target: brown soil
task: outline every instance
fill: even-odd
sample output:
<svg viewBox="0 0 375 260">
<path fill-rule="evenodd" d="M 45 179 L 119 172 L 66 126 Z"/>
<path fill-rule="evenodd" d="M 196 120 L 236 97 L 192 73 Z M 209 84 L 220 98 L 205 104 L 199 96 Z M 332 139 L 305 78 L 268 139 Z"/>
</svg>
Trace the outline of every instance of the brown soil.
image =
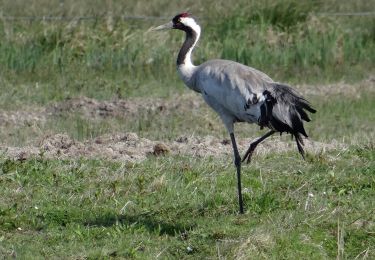
<svg viewBox="0 0 375 260">
<path fill-rule="evenodd" d="M 88 117 L 121 117 L 125 115 L 134 115 L 139 113 L 142 111 L 170 111 L 174 109 L 180 109 L 180 107 L 188 107 L 191 109 L 197 109 L 204 104 L 204 101 L 196 95 L 192 94 L 185 94 L 185 95 L 173 97 L 167 100 L 159 98 L 144 98 L 120 99 L 109 101 L 100 101 L 85 97 L 79 97 L 66 100 L 62 102 L 56 103 L 48 107 L 45 112 L 50 115 L 59 115 L 65 113 L 79 112 Z"/>
<path fill-rule="evenodd" d="M 84 157 L 93 159 L 98 158 L 122 161 L 136 162 L 144 160 L 149 156 L 163 156 L 168 154 L 177 155 L 186 155 L 198 157 L 232 157 L 232 150 L 230 142 L 210 136 L 200 137 L 186 136 L 182 136 L 171 142 L 160 142 L 138 137 L 136 133 L 126 133 L 124 134 L 105 135 L 94 139 L 82 142 L 76 141 L 64 134 L 59 134 L 48 136 L 40 142 L 39 146 L 15 147 L 0 147 L 1 153 L 12 159 L 20 160 L 24 160 L 31 157 L 55 158 L 68 159 Z M 283 152 L 291 150 L 297 151 L 294 142 L 279 141 L 279 137 L 276 136 L 256 147 L 255 156 L 264 155 L 270 152 Z M 305 148 L 309 153 L 318 153 L 333 149 L 345 149 L 345 145 L 335 142 L 327 144 L 306 140 Z M 247 148 L 252 139 L 240 139 L 238 142 L 239 149 L 244 152 Z"/>
<path fill-rule="evenodd" d="M 39 121 L 44 121 L 46 120 L 46 116 L 45 109 L 41 108 L 26 108 L 22 110 L 12 111 L 1 111 L 0 109 L 0 126 L 16 125 L 31 125 Z"/>
</svg>

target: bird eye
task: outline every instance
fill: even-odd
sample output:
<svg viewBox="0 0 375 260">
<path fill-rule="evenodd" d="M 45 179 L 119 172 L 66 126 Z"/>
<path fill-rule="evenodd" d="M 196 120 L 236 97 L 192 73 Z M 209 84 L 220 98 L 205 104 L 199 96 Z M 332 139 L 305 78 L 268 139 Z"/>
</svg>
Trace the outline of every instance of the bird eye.
<svg viewBox="0 0 375 260">
<path fill-rule="evenodd" d="M 176 28 L 180 28 L 184 26 L 183 25 L 180 19 L 179 19 L 174 23 L 174 27 Z"/>
</svg>

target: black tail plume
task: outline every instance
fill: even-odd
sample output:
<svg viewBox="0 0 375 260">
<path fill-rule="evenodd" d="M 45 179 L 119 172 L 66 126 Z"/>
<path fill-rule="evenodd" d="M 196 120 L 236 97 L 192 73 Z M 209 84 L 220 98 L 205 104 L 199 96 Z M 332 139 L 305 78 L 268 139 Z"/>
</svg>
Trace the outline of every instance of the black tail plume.
<svg viewBox="0 0 375 260">
<path fill-rule="evenodd" d="M 268 121 L 269 127 L 281 133 L 286 132 L 292 134 L 295 138 L 298 149 L 301 155 L 304 157 L 303 142 L 302 135 L 308 138 L 308 136 L 304 128 L 303 121 L 309 122 L 311 120 L 306 111 L 313 113 L 316 113 L 315 109 L 311 107 L 310 103 L 296 91 L 289 86 L 278 83 L 273 83 L 271 87 L 263 93 L 268 101 L 268 108 L 272 109 Z"/>
</svg>

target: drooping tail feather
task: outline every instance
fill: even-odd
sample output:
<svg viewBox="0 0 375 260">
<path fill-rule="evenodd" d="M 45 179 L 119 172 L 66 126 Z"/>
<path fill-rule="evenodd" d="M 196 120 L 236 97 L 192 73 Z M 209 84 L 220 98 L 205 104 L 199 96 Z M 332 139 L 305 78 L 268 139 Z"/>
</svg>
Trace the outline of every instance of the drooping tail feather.
<svg viewBox="0 0 375 260">
<path fill-rule="evenodd" d="M 299 152 L 303 158 L 304 160 L 305 158 L 304 154 L 305 154 L 303 147 L 304 143 L 302 138 L 300 134 L 298 133 L 296 134 L 294 134 L 295 139 L 297 146 Z"/>
<path fill-rule="evenodd" d="M 309 102 L 296 91 L 289 86 L 278 83 L 274 83 L 265 92 L 267 103 L 267 110 L 273 112 L 268 114 L 268 126 L 281 133 L 286 132 L 292 134 L 295 138 L 299 152 L 304 158 L 303 142 L 302 135 L 308 138 L 308 136 L 304 128 L 303 121 L 309 122 L 311 120 L 305 110 L 312 113 L 316 113 L 316 109 L 312 108 Z"/>
</svg>

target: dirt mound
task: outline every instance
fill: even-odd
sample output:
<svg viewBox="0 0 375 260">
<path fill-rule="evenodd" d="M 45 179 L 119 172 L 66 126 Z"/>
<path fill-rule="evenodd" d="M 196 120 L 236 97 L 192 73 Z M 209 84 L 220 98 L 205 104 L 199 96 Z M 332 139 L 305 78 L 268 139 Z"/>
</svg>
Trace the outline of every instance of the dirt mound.
<svg viewBox="0 0 375 260">
<path fill-rule="evenodd" d="M 89 117 L 119 117 L 131 114 L 136 114 L 145 111 L 170 111 L 174 109 L 179 109 L 182 107 L 186 107 L 190 109 L 198 109 L 204 102 L 197 95 L 185 94 L 186 95 L 176 96 L 167 100 L 159 98 L 142 98 L 122 99 L 118 99 L 107 101 L 101 101 L 86 97 L 78 97 L 69 99 L 50 105 L 47 109 L 47 113 L 50 115 L 59 115 L 66 112 L 70 113 L 75 112 L 81 113 Z"/>
<path fill-rule="evenodd" d="M 232 157 L 232 148 L 229 140 L 224 140 L 210 136 L 201 137 L 189 136 L 182 136 L 171 142 L 167 142 L 153 141 L 145 138 L 141 138 L 134 133 L 124 133 L 126 134 L 105 135 L 94 139 L 81 142 L 74 140 L 65 134 L 59 134 L 47 136 L 40 142 L 39 146 L 15 147 L 0 147 L 1 153 L 10 158 L 18 160 L 24 160 L 31 157 L 58 158 L 63 159 L 90 158 L 92 159 L 97 158 L 122 161 L 137 162 L 144 160 L 149 156 L 178 155 L 176 154 L 200 157 Z M 256 156 L 268 154 L 270 151 L 275 152 L 283 152 L 291 150 L 297 151 L 294 142 L 290 142 L 280 141 L 277 137 L 260 144 L 255 153 Z M 338 143 L 325 144 L 306 140 L 306 150 L 312 153 L 318 153 L 327 150 L 345 148 L 345 145 Z M 247 149 L 251 139 L 239 139 L 238 142 L 239 149 L 243 152 Z"/>
<path fill-rule="evenodd" d="M 22 110 L 10 111 L 0 111 L 0 126 L 15 125 L 31 125 L 37 123 L 35 122 L 45 121 L 46 119 L 46 114 L 44 109 L 42 108 L 26 108 Z"/>
</svg>

